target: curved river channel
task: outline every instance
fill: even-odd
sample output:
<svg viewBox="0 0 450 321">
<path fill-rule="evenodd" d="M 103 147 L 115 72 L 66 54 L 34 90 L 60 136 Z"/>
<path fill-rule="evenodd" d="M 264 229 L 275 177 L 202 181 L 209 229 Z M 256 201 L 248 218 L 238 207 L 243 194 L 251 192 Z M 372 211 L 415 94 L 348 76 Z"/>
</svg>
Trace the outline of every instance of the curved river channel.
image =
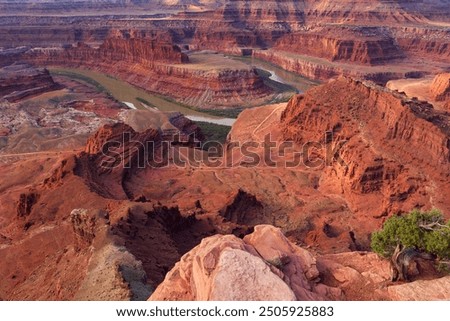
<svg viewBox="0 0 450 321">
<path fill-rule="evenodd" d="M 51 68 L 51 72 L 57 75 L 67 76 L 79 80 L 84 80 L 97 83 L 113 96 L 117 100 L 122 102 L 130 108 L 135 109 L 157 108 L 162 111 L 171 112 L 181 112 L 188 118 L 194 121 L 199 121 L 228 126 L 232 126 L 236 119 L 216 116 L 189 108 L 169 98 L 155 94 L 150 93 L 121 80 L 103 73 L 84 69 L 60 68 Z M 292 86 L 300 92 L 302 92 L 316 83 L 309 80 L 262 61 L 249 58 L 231 58 L 238 59 L 252 66 L 266 71 L 271 74 L 270 79 L 274 81 Z"/>
</svg>

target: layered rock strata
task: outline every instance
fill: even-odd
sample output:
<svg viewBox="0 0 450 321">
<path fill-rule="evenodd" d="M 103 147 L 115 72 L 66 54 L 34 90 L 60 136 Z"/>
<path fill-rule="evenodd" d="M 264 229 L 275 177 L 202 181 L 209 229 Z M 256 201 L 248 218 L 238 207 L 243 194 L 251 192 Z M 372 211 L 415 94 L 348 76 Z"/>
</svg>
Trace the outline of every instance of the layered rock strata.
<svg viewBox="0 0 450 321">
<path fill-rule="evenodd" d="M 271 98 L 272 92 L 270 88 L 266 86 L 255 70 L 243 64 L 236 68 L 224 66 L 223 60 L 220 68 L 200 62 L 189 63 L 189 58 L 176 46 L 146 39 L 124 39 L 119 37 L 108 39 L 100 47 L 95 48 L 83 43 L 78 43 L 75 47 L 46 49 L 33 49 L 23 54 L 21 58 L 38 65 L 69 66 L 93 69 L 114 75 L 146 90 L 169 96 L 190 105 L 198 107 L 209 108 L 214 105 L 235 106 L 253 101 L 263 101 Z"/>
<path fill-rule="evenodd" d="M 0 99 L 2 98 L 9 102 L 17 102 L 26 98 L 52 91 L 63 88 L 63 87 L 55 82 L 46 69 L 38 69 L 26 64 L 14 64 L 0 69 Z"/>
<path fill-rule="evenodd" d="M 409 99 L 405 96 L 367 82 L 340 78 L 323 86 L 311 90 L 304 96 L 298 96 L 292 99 L 282 117 L 282 122 L 284 137 L 299 144 L 310 142 L 322 142 L 322 157 L 326 160 L 327 166 L 321 179 L 320 188 L 344 195 L 353 211 L 357 212 L 363 208 L 366 213 L 371 212 L 374 217 L 381 217 L 390 213 L 398 213 L 416 207 L 430 207 L 447 208 L 448 204 L 440 192 L 434 194 L 432 186 L 438 186 L 445 190 L 450 166 L 450 132 L 448 114 L 436 110 L 428 103 Z"/>
</svg>

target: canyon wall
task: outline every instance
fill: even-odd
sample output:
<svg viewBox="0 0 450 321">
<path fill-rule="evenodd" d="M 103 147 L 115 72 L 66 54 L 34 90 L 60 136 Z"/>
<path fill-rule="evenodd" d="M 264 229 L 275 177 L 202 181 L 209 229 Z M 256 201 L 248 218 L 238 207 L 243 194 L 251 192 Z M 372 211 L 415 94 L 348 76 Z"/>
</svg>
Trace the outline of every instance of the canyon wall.
<svg viewBox="0 0 450 321">
<path fill-rule="evenodd" d="M 450 276 L 427 281 L 421 280 L 403 284 L 389 284 L 389 263 L 373 253 L 355 252 L 321 256 L 314 253 L 291 242 L 276 227 L 265 225 L 258 225 L 253 233 L 241 239 L 231 235 L 217 235 L 207 238 L 183 257 L 167 275 L 165 279 L 150 297 L 148 301 L 207 301 L 212 300 L 273 301 L 346 300 L 351 301 L 384 300 L 448 300 L 450 296 L 447 290 L 450 280 Z"/>
<path fill-rule="evenodd" d="M 282 117 L 284 137 L 299 144 L 303 144 L 309 141 L 324 143 L 323 157 L 329 157 L 327 166 L 321 179 L 321 189 L 343 194 L 348 201 L 353 211 L 371 212 L 374 217 L 382 217 L 391 213 L 407 211 L 415 207 L 425 207 L 448 208 L 448 202 L 443 197 L 450 168 L 450 133 L 448 127 L 448 114 L 434 110 L 431 104 L 412 100 L 371 83 L 340 78 L 323 86 L 312 89 L 304 96 L 298 96 L 292 99 Z M 329 147 L 336 154 L 329 154 Z"/>
<path fill-rule="evenodd" d="M 0 99 L 4 99 L 10 102 L 15 102 L 28 97 L 59 89 L 62 87 L 54 82 L 48 71 L 45 69 L 38 69 L 26 64 L 15 64 L 6 67 L 0 68 Z"/>
<path fill-rule="evenodd" d="M 253 54 L 255 58 L 261 59 L 274 64 L 288 71 L 294 72 L 311 79 L 320 80 L 327 80 L 339 76 L 348 76 L 372 80 L 378 83 L 383 84 L 392 79 L 404 78 L 409 71 L 398 71 L 394 70 L 365 67 L 365 66 L 358 67 L 348 64 L 331 62 L 326 59 L 303 55 L 295 54 L 290 52 L 280 51 L 272 49 L 266 50 L 254 50 Z"/>
<path fill-rule="evenodd" d="M 395 38 L 398 45 L 405 54 L 410 58 L 416 58 L 418 57 L 425 58 L 431 61 L 449 62 L 450 58 L 450 30 L 444 27 L 436 26 L 404 26 L 391 28 L 393 37 Z"/>
<path fill-rule="evenodd" d="M 427 0 L 418 2 L 406 0 L 341 0 L 335 1 L 331 0 L 311 1 L 306 0 L 306 14 L 307 22 L 313 24 L 318 20 L 337 23 L 358 24 L 375 25 L 379 24 L 383 25 L 414 24 L 422 22 L 427 19 L 434 19 L 442 21 L 448 21 L 448 16 L 444 13 L 448 11 L 448 0 Z"/>
<path fill-rule="evenodd" d="M 202 65 L 201 61 L 195 64 L 189 62 L 188 56 L 182 52 L 178 46 L 154 40 L 135 38 L 112 37 L 108 39 L 98 48 L 82 43 L 64 48 L 37 48 L 29 50 L 16 59 L 25 60 L 40 66 L 57 66 L 86 68 L 100 71 L 117 77 L 146 90 L 169 96 L 189 105 L 205 108 L 211 108 L 211 106 L 235 106 L 245 104 L 255 100 L 263 102 L 271 97 L 272 91 L 257 74 L 255 69 L 246 66 L 237 68 L 224 66 L 220 67 Z"/>
<path fill-rule="evenodd" d="M 304 6 L 301 1 L 278 1 L 270 0 L 266 1 L 238 0 L 232 0 L 227 2 L 224 6 L 216 11 L 216 16 L 220 17 L 221 19 L 235 21 L 247 21 L 245 20 L 256 22 L 276 22 L 283 21 L 287 23 L 304 23 L 304 11 L 303 13 Z"/>
<path fill-rule="evenodd" d="M 104 41 L 98 48 L 90 46 L 84 43 L 80 42 L 73 46 L 67 46 L 63 48 L 52 48 L 44 49 L 38 48 L 28 51 L 24 56 L 24 58 L 32 61 L 53 64 L 87 64 L 92 63 L 107 64 L 115 62 L 123 62 L 133 64 L 139 64 L 146 67 L 152 68 L 155 64 L 164 62 L 174 64 L 188 63 L 189 59 L 181 50 L 178 46 L 150 39 L 143 38 L 125 39 L 121 37 L 111 37 Z"/>
<path fill-rule="evenodd" d="M 39 5 L 35 8 L 37 13 L 26 16 L 5 15 L 0 17 L 0 47 L 15 47 L 25 45 L 35 47 L 59 47 L 77 42 L 83 42 L 97 46 L 114 34 L 114 30 L 133 30 L 142 37 L 153 37 L 157 34 L 163 35 L 164 41 L 195 50 L 209 49 L 236 55 L 248 54 L 253 49 L 259 50 L 271 48 L 313 58 L 320 58 L 333 62 L 372 65 L 392 64 L 397 66 L 406 64 L 410 70 L 403 71 L 403 75 L 421 68 L 420 59 L 427 58 L 429 64 L 446 63 L 450 58 L 449 34 L 445 24 L 448 19 L 448 4 L 447 0 L 431 1 L 421 1 L 419 5 L 410 1 L 367 1 L 346 0 L 334 1 L 259 1 L 238 0 L 234 1 L 164 1 L 152 4 L 164 10 L 155 13 L 136 10 L 136 8 L 146 8 L 153 3 L 147 2 L 131 3 L 119 2 L 111 4 L 119 9 L 108 9 L 108 13 L 93 9 L 98 15 L 85 16 L 81 15 L 39 15 Z M 309 65 L 302 68 L 292 68 L 294 72 L 298 69 L 304 75 L 313 74 Z M 322 67 L 316 67 L 316 73 L 328 74 Z M 340 74 L 356 76 L 357 72 L 350 73 L 336 72 Z M 84 9 L 85 3 L 79 1 L 79 7 Z M 275 63 L 281 59 L 270 58 L 271 62 Z M 329 78 L 322 75 L 316 79 Z M 57 2 L 47 5 L 55 7 Z M 377 79 L 372 75 L 367 79 Z M 291 63 L 283 62 L 281 66 Z"/>
<path fill-rule="evenodd" d="M 299 33 L 293 33 L 279 39 L 274 47 L 275 49 L 322 58 L 332 61 L 338 61 L 351 62 L 371 65 L 384 63 L 396 59 L 404 58 L 404 54 L 397 46 L 394 39 L 386 35 L 382 36 L 387 32 L 378 28 L 364 28 L 358 29 L 336 28 L 329 28 L 331 27 Z"/>
<path fill-rule="evenodd" d="M 430 91 L 431 90 L 432 97 L 437 101 L 450 101 L 450 73 L 446 73 L 442 74 L 438 74 L 434 79 L 431 85 Z"/>
</svg>

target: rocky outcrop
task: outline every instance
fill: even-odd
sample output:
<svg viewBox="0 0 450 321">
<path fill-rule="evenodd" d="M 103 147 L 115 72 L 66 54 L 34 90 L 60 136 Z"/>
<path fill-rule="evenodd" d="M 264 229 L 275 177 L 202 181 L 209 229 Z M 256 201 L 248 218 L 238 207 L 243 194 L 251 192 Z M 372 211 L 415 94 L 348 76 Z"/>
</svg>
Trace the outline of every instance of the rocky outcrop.
<svg viewBox="0 0 450 321">
<path fill-rule="evenodd" d="M 227 2 L 224 6 L 216 11 L 216 15 L 223 19 L 242 22 L 242 21 L 261 22 L 275 22 L 280 21 L 301 23 L 304 22 L 303 6 L 295 1 L 275 1 L 271 0 L 267 1 L 253 1 L 247 0 L 241 1 L 237 0 L 233 0 Z"/>
<path fill-rule="evenodd" d="M 117 37 L 111 37 L 107 39 L 97 48 L 93 47 L 81 42 L 73 46 L 56 49 L 41 49 L 33 50 L 27 53 L 27 58 L 38 62 L 42 61 L 48 64 L 79 64 L 100 63 L 107 64 L 118 61 L 131 63 L 137 63 L 150 68 L 156 63 L 163 62 L 174 64 L 187 63 L 189 59 L 186 54 L 182 53 L 180 47 L 166 43 L 157 40 L 144 38 L 133 38 L 127 39 L 128 35 L 119 34 Z"/>
<path fill-rule="evenodd" d="M 279 66 L 286 70 L 296 73 L 308 78 L 318 80 L 328 80 L 340 76 L 346 76 L 366 79 L 374 81 L 380 84 L 384 84 L 392 79 L 405 78 L 406 71 L 386 70 L 386 68 L 368 67 L 363 67 L 355 68 L 350 64 L 344 63 L 332 62 L 326 59 L 272 49 L 266 50 L 254 50 L 253 55 L 257 58 L 261 59 Z"/>
<path fill-rule="evenodd" d="M 238 301 L 259 300 L 284 301 L 299 300 L 303 301 L 314 300 L 347 300 L 351 301 L 390 300 L 448 300 L 449 277 L 415 281 L 407 284 L 398 284 L 389 282 L 389 262 L 372 253 L 364 252 L 353 252 L 325 255 L 314 255 L 310 252 L 289 242 L 276 227 L 265 225 L 255 226 L 255 231 L 242 240 L 231 235 L 221 236 L 217 235 L 203 240 L 199 245 L 183 256 L 150 297 L 149 301 L 159 301 L 166 300 L 175 301 L 196 300 L 200 301 L 217 300 Z"/>
<path fill-rule="evenodd" d="M 433 97 L 436 101 L 443 101 L 450 100 L 450 73 L 443 73 L 445 74 L 440 74 L 435 77 L 431 85 L 431 86 L 430 90 Z"/>
<path fill-rule="evenodd" d="M 316 267 L 316 262 L 309 252 L 295 246 L 288 241 L 279 230 L 270 226 L 257 226 L 253 234 L 249 235 L 243 240 L 233 236 L 216 236 L 204 239 L 201 244 L 184 256 L 168 274 L 163 282 L 151 296 L 149 300 L 224 300 L 263 301 L 281 300 L 285 301 L 298 300 L 311 300 L 338 299 L 342 296 L 340 290 L 318 284 L 319 273 Z"/>
<path fill-rule="evenodd" d="M 148 200 L 146 203 L 130 204 L 127 208 L 124 213 L 112 213 L 110 217 L 113 233 L 136 259 L 140 261 L 146 276 L 147 284 L 154 289 L 163 281 L 166 274 L 184 254 L 198 244 L 203 237 L 212 234 L 202 232 L 202 227 L 203 223 L 198 221 L 193 215 L 180 212 L 179 208 L 175 207 L 168 207 L 155 204 Z"/>
<path fill-rule="evenodd" d="M 38 69 L 26 64 L 14 64 L 0 69 L 0 99 L 4 99 L 10 102 L 17 102 L 26 98 L 37 95 L 56 90 L 61 88 L 61 86 L 54 82 L 48 71 L 45 69 Z"/>
<path fill-rule="evenodd" d="M 432 280 L 422 280 L 411 283 L 393 286 L 389 287 L 388 290 L 389 295 L 392 300 L 403 301 L 446 301 L 450 300 L 450 295 L 449 291 L 450 287 L 450 276 L 449 276 L 438 279 Z"/>
<path fill-rule="evenodd" d="M 401 27 L 393 28 L 392 31 L 393 36 L 396 40 L 396 42 L 403 52 L 410 58 L 422 57 L 432 61 L 448 62 L 450 58 L 450 48 L 449 44 L 450 38 L 450 31 L 446 28 L 423 26 L 403 26 Z"/>
<path fill-rule="evenodd" d="M 105 125 L 88 139 L 84 152 L 79 155 L 75 172 L 86 180 L 87 184 L 99 194 L 109 198 L 137 200 L 142 194 L 134 195 L 127 187 L 127 181 L 138 172 L 145 169 L 154 169 L 168 166 L 171 153 L 171 145 L 179 145 L 190 146 L 200 142 L 199 138 L 203 137 L 201 130 L 194 124 L 179 114 L 174 114 L 171 124 L 175 129 L 165 130 L 158 130 L 149 128 L 142 132 L 137 132 L 131 127 L 123 123 L 118 123 L 110 125 Z"/>
<path fill-rule="evenodd" d="M 106 125 L 97 131 L 88 141 L 86 145 L 85 152 L 80 154 L 78 158 L 76 173 L 85 179 L 87 184 L 98 193 L 106 197 L 118 199 L 134 199 L 133 195 L 129 195 L 124 187 L 124 182 L 130 173 L 151 165 L 153 161 L 157 161 L 153 157 L 157 152 L 161 146 L 161 137 L 158 131 L 154 129 L 149 129 L 145 132 L 139 133 L 129 126 L 122 123 L 118 123 L 113 125 Z"/>
<path fill-rule="evenodd" d="M 388 261 L 380 258 L 375 253 L 365 252 L 346 252 L 344 253 L 325 255 L 317 257 L 317 267 L 320 273 L 322 283 L 326 285 L 336 287 L 342 290 L 346 299 L 354 301 L 377 300 L 391 300 L 386 292 L 388 288 L 390 277 L 390 269 Z"/>
<path fill-rule="evenodd" d="M 30 192 L 32 193 L 22 193 L 17 204 L 17 216 L 20 217 L 25 217 L 29 215 L 30 215 L 33 206 L 35 205 L 39 198 L 39 195 L 36 193 Z"/>
<path fill-rule="evenodd" d="M 420 74 L 424 72 L 420 68 L 406 69 L 399 69 L 394 66 L 391 69 L 384 66 L 358 66 L 357 68 L 349 62 L 342 62 L 332 61 L 322 58 L 273 49 L 266 50 L 253 50 L 253 56 L 279 66 L 287 70 L 301 75 L 308 78 L 318 80 L 328 80 L 340 76 L 344 76 L 371 80 L 379 84 L 384 85 L 390 80 L 408 77 L 409 74 L 417 72 Z"/>
<path fill-rule="evenodd" d="M 299 144 L 310 142 L 317 142 L 322 145 L 320 157 L 324 160 L 325 168 L 320 184 L 322 189 L 344 195 L 353 211 L 371 212 L 374 217 L 381 217 L 390 213 L 406 211 L 414 207 L 440 207 L 447 208 L 446 202 L 436 193 L 431 193 L 428 186 L 437 186 L 447 189 L 445 182 L 450 166 L 450 141 L 447 114 L 434 110 L 430 104 L 408 99 L 402 95 L 377 86 L 372 83 L 342 78 L 322 86 L 312 89 L 306 95 L 294 97 L 290 102 L 282 118 L 282 123 L 285 139 L 292 140 Z"/>
<path fill-rule="evenodd" d="M 90 245 L 95 237 L 96 214 L 91 213 L 86 209 L 74 209 L 70 214 L 70 219 L 73 229 L 73 230 L 76 235 L 78 239 L 89 244 Z"/>
<path fill-rule="evenodd" d="M 178 134 L 182 136 L 187 136 L 183 140 L 192 141 L 203 141 L 205 138 L 200 128 L 197 124 L 180 113 L 175 113 L 169 116 L 169 120 L 170 124 L 174 126 L 174 127 L 178 129 Z"/>
<path fill-rule="evenodd" d="M 277 41 L 274 48 L 285 51 L 317 57 L 324 58 L 331 61 L 336 61 L 351 62 L 372 65 L 389 62 L 391 60 L 404 58 L 404 54 L 396 45 L 394 39 L 388 36 L 385 31 L 380 28 L 346 28 L 329 27 L 298 33 L 293 33 L 283 37 Z"/>
<path fill-rule="evenodd" d="M 422 22 L 426 18 L 441 20 L 448 20 L 443 13 L 446 9 L 447 4 L 445 0 L 429 1 L 425 1 L 421 3 L 412 2 L 407 0 L 396 0 L 392 1 L 376 0 L 340 0 L 338 1 L 326 0 L 320 1 L 306 1 L 307 5 L 307 21 L 311 23 L 319 19 L 325 22 L 344 22 L 353 24 L 364 21 L 366 25 L 387 24 L 404 24 Z"/>
</svg>

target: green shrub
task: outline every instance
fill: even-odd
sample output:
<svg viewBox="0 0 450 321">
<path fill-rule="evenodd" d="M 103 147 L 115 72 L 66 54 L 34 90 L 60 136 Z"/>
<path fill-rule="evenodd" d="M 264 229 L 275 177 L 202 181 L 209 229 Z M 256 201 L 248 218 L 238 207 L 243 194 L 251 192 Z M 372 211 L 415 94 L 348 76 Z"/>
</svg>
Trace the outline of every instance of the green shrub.
<svg viewBox="0 0 450 321">
<path fill-rule="evenodd" d="M 157 107 L 154 104 L 140 97 L 136 97 L 136 100 L 150 107 Z"/>
<path fill-rule="evenodd" d="M 231 128 L 230 126 L 220 125 L 212 123 L 196 121 L 195 123 L 200 127 L 205 137 L 205 141 L 208 142 L 213 142 L 224 143 L 226 140 Z"/>
<path fill-rule="evenodd" d="M 428 212 L 423 212 L 415 210 L 404 216 L 395 216 L 388 219 L 384 224 L 383 229 L 372 234 L 372 239 L 371 246 L 373 251 L 384 257 L 391 257 L 398 243 L 406 247 L 411 247 L 421 251 L 437 255 L 441 259 L 450 259 L 450 221 L 446 222 L 440 212 L 436 210 Z"/>
</svg>

